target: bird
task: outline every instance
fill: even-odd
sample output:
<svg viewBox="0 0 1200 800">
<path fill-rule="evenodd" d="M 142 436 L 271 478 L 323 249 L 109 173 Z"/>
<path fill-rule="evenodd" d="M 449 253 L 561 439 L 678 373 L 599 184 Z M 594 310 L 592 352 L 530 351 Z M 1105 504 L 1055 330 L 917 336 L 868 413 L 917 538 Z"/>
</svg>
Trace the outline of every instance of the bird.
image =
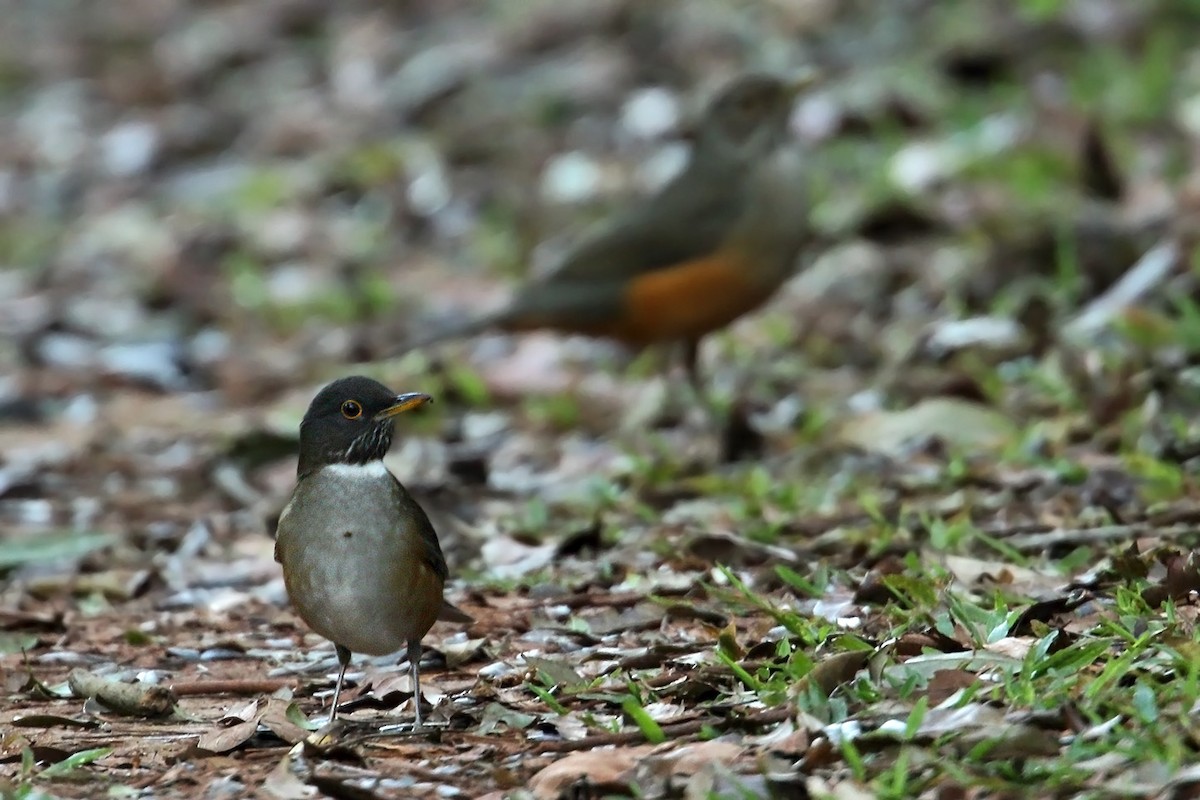
<svg viewBox="0 0 1200 800">
<path fill-rule="evenodd" d="M 382 656 L 406 647 L 416 709 L 414 730 L 422 729 L 420 681 L 421 640 L 437 619 L 470 623 L 471 618 L 442 597 L 449 571 L 435 530 L 423 509 L 383 463 L 392 444 L 394 417 L 433 401 L 430 395 L 418 392 L 396 394 L 373 378 L 354 376 L 333 381 L 316 393 L 301 422 L 296 486 L 278 521 L 274 557 L 281 566 L 287 593 L 297 613 L 312 630 L 334 643 L 340 667 L 327 725 L 334 725 L 346 671 L 354 652 Z"/>
<path fill-rule="evenodd" d="M 801 159 L 789 144 L 789 119 L 797 92 L 816 81 L 817 73 L 811 70 L 791 80 L 765 73 L 748 73 L 735 78 L 712 98 L 694 126 L 690 155 L 682 170 L 653 195 L 637 201 L 585 234 L 545 278 L 520 286 L 502 309 L 409 341 L 406 350 L 490 331 L 517 332 L 545 329 L 612 339 L 636 350 L 657 343 L 683 343 L 683 363 L 691 384 L 703 395 L 697 357 L 702 338 L 764 304 L 793 273 L 798 254 L 809 237 L 807 188 Z"/>
</svg>

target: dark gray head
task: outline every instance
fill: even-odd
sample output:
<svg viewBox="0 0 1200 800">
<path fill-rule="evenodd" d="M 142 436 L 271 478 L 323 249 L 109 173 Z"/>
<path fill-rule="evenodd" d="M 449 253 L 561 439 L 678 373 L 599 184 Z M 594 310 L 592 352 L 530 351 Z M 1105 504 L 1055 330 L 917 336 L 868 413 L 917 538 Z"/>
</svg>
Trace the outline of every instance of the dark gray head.
<svg viewBox="0 0 1200 800">
<path fill-rule="evenodd" d="M 696 129 L 698 147 L 740 159 L 750 160 L 769 153 L 787 139 L 789 118 L 797 92 L 814 81 L 815 73 L 809 73 L 799 78 L 787 79 L 763 73 L 749 73 L 736 78 L 728 84 L 709 102 Z"/>
<path fill-rule="evenodd" d="M 337 380 L 324 387 L 312 401 L 300 425 L 300 449 L 298 475 L 303 476 L 329 464 L 349 464 L 360 465 L 383 458 L 391 446 L 393 433 L 393 420 L 396 415 L 431 401 L 431 396 L 421 393 L 395 394 L 379 382 L 362 375 Z"/>
</svg>

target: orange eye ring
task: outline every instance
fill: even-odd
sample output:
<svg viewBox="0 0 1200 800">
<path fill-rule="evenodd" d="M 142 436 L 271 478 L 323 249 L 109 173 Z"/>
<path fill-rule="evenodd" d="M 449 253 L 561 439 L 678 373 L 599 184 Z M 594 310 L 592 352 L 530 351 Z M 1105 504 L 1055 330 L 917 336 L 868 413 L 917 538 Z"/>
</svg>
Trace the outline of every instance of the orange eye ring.
<svg viewBox="0 0 1200 800">
<path fill-rule="evenodd" d="M 354 400 L 346 400 L 341 406 L 341 412 L 344 417 L 349 420 L 361 418 L 363 411 L 361 404 Z"/>
</svg>

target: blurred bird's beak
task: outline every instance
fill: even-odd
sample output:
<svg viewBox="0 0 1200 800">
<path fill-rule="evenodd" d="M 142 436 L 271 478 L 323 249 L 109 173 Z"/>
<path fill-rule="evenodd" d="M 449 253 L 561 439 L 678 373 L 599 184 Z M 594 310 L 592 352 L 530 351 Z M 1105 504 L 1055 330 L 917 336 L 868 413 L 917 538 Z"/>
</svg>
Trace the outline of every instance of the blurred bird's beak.
<svg viewBox="0 0 1200 800">
<path fill-rule="evenodd" d="M 432 397 L 427 394 L 414 392 L 401 394 L 396 397 L 393 404 L 376 414 L 375 420 L 387 419 L 409 410 L 422 406 L 433 401 Z"/>
</svg>

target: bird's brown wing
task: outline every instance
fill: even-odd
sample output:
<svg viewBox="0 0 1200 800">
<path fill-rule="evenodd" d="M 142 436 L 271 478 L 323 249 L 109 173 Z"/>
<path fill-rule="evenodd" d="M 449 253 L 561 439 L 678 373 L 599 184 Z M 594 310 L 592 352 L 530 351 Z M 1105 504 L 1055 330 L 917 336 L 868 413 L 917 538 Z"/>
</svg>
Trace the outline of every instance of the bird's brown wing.
<svg viewBox="0 0 1200 800">
<path fill-rule="evenodd" d="M 448 568 L 435 531 L 426 513 L 401 483 L 393 478 L 393 492 L 396 504 L 399 509 L 403 526 L 411 533 L 418 537 L 420 544 L 420 555 L 440 579 L 444 581 L 448 576 Z"/>
<path fill-rule="evenodd" d="M 274 546 L 273 550 L 274 560 L 278 563 L 282 563 L 280 548 L 280 531 L 283 526 L 291 510 L 294 499 L 294 495 L 281 511 L 279 516 L 276 520 L 275 531 L 273 532 L 274 538 Z"/>
<path fill-rule="evenodd" d="M 744 176 L 721 176 L 692 168 L 686 171 L 653 196 L 642 200 L 612 220 L 587 233 L 542 284 L 621 280 L 712 254 L 722 245 L 744 210 Z M 722 191 L 712 191 L 721 179 L 726 181 Z"/>
<path fill-rule="evenodd" d="M 399 481 L 393 478 L 393 483 L 395 499 L 402 512 L 401 516 L 406 526 L 418 535 L 421 545 L 421 554 L 425 561 L 443 583 L 448 576 L 448 568 L 435 531 L 426 513 Z M 444 621 L 463 623 L 473 623 L 474 619 L 443 598 L 437 619 Z"/>
<path fill-rule="evenodd" d="M 480 323 L 480 327 L 496 326 L 515 328 L 552 324 L 555 317 L 569 318 L 575 326 L 603 325 L 622 309 L 630 280 L 642 275 L 712 255 L 723 245 L 743 210 L 744 181 L 732 181 L 724 193 L 703 189 L 709 178 L 689 170 L 657 194 L 586 235 L 545 279 L 529 284 L 519 290 L 509 306 L 494 317 Z"/>
</svg>

